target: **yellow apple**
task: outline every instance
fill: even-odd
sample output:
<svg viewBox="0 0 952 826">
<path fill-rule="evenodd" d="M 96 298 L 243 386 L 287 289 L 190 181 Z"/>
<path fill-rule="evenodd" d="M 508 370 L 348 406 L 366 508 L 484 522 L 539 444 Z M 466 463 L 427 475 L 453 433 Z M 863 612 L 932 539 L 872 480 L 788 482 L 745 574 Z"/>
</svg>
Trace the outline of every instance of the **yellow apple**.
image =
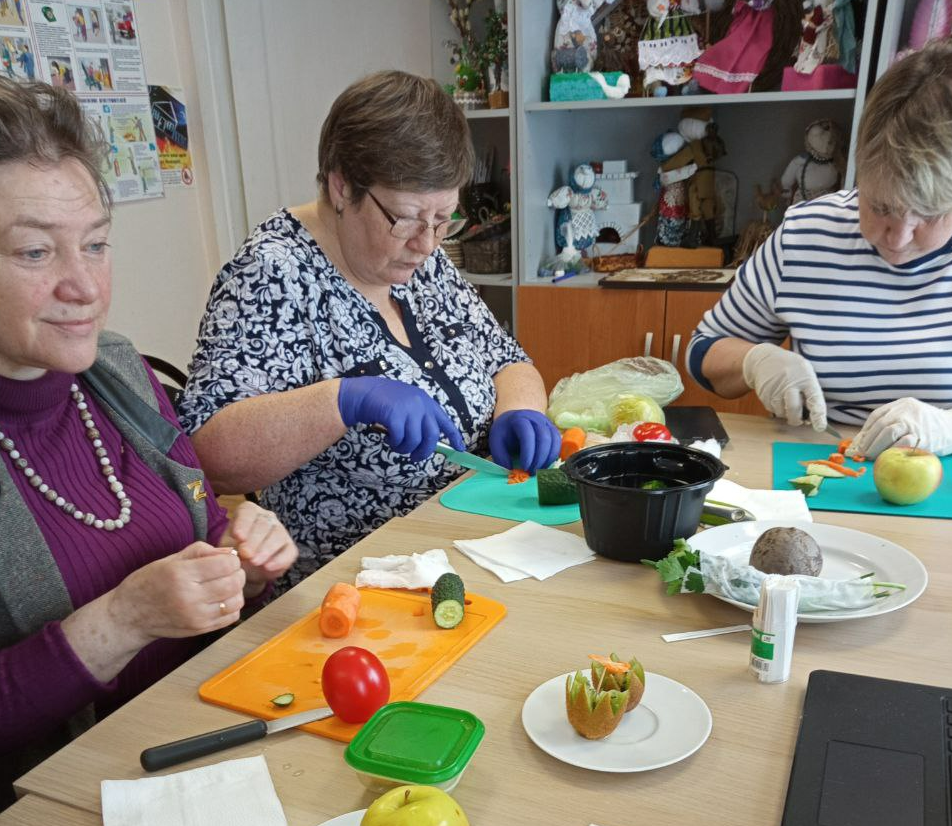
<svg viewBox="0 0 952 826">
<path fill-rule="evenodd" d="M 912 447 L 893 447 L 885 450 L 877 457 L 873 469 L 873 480 L 877 490 L 883 499 L 896 505 L 906 505 L 915 504 L 928 498 L 938 487 L 941 481 L 943 472 L 940 460 L 932 452 Z"/>
<path fill-rule="evenodd" d="M 469 826 L 466 816 L 460 807 L 453 798 L 438 788 L 422 785 L 418 786 L 408 785 L 394 788 L 384 794 L 371 804 L 361 820 L 361 826 Z"/>
</svg>

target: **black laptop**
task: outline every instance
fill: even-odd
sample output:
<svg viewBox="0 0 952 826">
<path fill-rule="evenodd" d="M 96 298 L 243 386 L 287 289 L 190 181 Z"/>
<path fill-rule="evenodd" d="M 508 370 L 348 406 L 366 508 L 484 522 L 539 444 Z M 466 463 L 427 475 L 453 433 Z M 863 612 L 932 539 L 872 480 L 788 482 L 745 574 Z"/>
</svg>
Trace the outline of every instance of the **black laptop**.
<svg viewBox="0 0 952 826">
<path fill-rule="evenodd" d="M 818 670 L 810 674 L 784 809 L 783 826 L 952 826 L 952 689 Z"/>
</svg>

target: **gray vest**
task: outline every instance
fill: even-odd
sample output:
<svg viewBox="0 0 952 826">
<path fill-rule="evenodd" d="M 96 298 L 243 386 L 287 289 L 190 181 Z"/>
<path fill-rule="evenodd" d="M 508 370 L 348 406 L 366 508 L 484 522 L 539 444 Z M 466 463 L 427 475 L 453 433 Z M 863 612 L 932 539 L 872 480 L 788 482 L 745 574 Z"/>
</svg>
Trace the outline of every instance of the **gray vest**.
<svg viewBox="0 0 952 826">
<path fill-rule="evenodd" d="M 143 460 L 182 500 L 190 513 L 196 541 L 205 539 L 207 531 L 206 503 L 195 499 L 189 484 L 200 480 L 204 485 L 204 475 L 200 470 L 179 464 L 166 455 L 179 432 L 160 415 L 154 391 L 140 356 L 129 341 L 115 333 L 104 332 L 100 337 L 96 363 L 82 377 L 125 440 Z M 0 461 L 0 647 L 6 647 L 40 630 L 47 622 L 64 618 L 74 610 L 65 584 L 51 552 L 4 464 Z M 91 710 L 87 708 L 68 724 L 73 731 L 81 730 L 93 721 Z"/>
</svg>

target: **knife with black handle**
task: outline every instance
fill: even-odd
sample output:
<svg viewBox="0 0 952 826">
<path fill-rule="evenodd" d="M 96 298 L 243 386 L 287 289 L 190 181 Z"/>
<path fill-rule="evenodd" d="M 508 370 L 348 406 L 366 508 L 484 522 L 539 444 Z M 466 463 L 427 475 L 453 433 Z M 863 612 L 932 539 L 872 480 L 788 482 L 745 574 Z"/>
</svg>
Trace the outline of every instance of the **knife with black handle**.
<svg viewBox="0 0 952 826">
<path fill-rule="evenodd" d="M 327 707 L 322 707 L 279 718 L 271 721 L 255 720 L 146 749 L 140 754 L 140 761 L 143 768 L 150 772 L 160 770 L 179 763 L 252 741 L 280 731 L 317 721 L 332 716 L 334 711 Z"/>
</svg>

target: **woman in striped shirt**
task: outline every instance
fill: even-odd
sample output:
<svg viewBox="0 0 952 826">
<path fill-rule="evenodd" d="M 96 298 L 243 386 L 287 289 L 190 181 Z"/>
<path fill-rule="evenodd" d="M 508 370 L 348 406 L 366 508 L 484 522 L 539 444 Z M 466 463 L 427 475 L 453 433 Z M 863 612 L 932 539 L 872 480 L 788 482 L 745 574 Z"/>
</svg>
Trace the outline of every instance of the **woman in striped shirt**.
<svg viewBox="0 0 952 826">
<path fill-rule="evenodd" d="M 795 425 L 809 423 L 817 430 L 825 429 L 828 420 L 864 425 L 852 444 L 856 451 L 873 458 L 890 445 L 917 445 L 943 456 L 952 450 L 952 38 L 935 42 L 895 64 L 872 88 L 859 129 L 856 154 L 858 189 L 834 193 L 790 208 L 778 229 L 739 270 L 732 285 L 714 308 L 707 312 L 692 337 L 687 356 L 690 372 L 702 385 L 730 399 L 753 389 L 769 411 Z M 789 336 L 790 350 L 779 346 Z"/>
</svg>

